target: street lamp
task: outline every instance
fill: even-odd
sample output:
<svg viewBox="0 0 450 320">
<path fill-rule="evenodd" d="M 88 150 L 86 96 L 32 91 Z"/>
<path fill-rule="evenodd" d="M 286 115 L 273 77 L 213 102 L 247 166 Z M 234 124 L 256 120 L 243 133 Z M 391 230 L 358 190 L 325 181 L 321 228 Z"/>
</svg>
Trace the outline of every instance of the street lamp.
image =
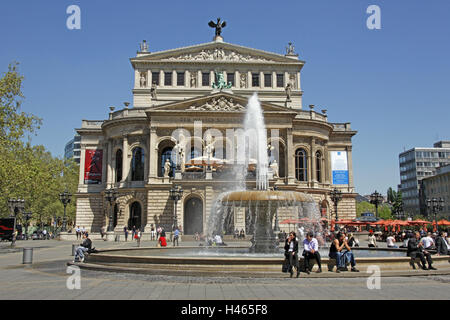
<svg viewBox="0 0 450 320">
<path fill-rule="evenodd" d="M 376 209 L 376 218 L 378 218 L 378 205 L 382 203 L 383 199 L 383 196 L 379 193 L 376 191 L 370 195 L 370 203 L 375 205 Z"/>
<path fill-rule="evenodd" d="M 336 217 L 336 221 L 338 221 L 338 212 L 337 208 L 338 206 L 338 202 L 342 200 L 342 192 L 335 188 L 334 190 L 330 192 L 330 197 L 332 201 L 334 204 Z"/>
<path fill-rule="evenodd" d="M 170 199 L 174 201 L 174 209 L 173 226 L 176 227 L 177 225 L 177 202 L 182 198 L 183 192 L 182 188 L 179 186 L 175 186 L 170 189 Z"/>
<path fill-rule="evenodd" d="M 426 200 L 428 209 L 430 212 L 430 209 L 432 214 L 433 212 L 435 222 L 436 224 L 436 229 L 437 227 L 437 212 L 442 211 L 443 209 L 444 201 L 442 198 L 436 199 L 438 198 L 431 198 L 433 199 L 428 199 Z"/>
<path fill-rule="evenodd" d="M 62 232 L 66 232 L 66 222 L 67 224 L 66 217 L 66 208 L 68 203 L 70 203 L 72 194 L 71 195 L 67 190 L 67 188 L 64 192 L 59 194 L 60 201 L 61 201 L 64 206 L 64 212 L 63 221 Z"/>
<path fill-rule="evenodd" d="M 25 206 L 25 200 L 23 199 L 15 199 L 13 198 L 8 200 L 8 205 L 11 212 L 11 217 L 14 218 L 13 234 L 11 246 L 13 247 L 15 246 L 16 236 L 16 224 L 17 214 L 24 210 Z"/>
<path fill-rule="evenodd" d="M 109 232 L 113 231 L 114 227 L 113 225 L 112 210 L 113 206 L 112 208 L 113 203 L 117 200 L 118 196 L 118 191 L 115 189 L 108 189 L 106 190 L 105 191 L 105 197 L 107 201 L 108 201 L 110 205 L 110 209 L 109 220 L 107 231 Z"/>
</svg>

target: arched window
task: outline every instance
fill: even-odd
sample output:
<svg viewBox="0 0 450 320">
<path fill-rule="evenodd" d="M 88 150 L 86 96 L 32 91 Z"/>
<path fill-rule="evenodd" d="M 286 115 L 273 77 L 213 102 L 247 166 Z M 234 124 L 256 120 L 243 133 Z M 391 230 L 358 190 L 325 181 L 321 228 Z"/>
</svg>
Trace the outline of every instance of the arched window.
<svg viewBox="0 0 450 320">
<path fill-rule="evenodd" d="M 317 151 L 315 155 L 316 167 L 316 178 L 318 182 L 322 182 L 322 174 L 321 169 L 322 159 L 322 155 L 320 151 Z"/>
<path fill-rule="evenodd" d="M 116 178 L 116 182 L 120 182 L 122 179 L 122 172 L 123 154 L 121 149 L 120 149 L 116 151 L 115 166 Z"/>
<path fill-rule="evenodd" d="M 299 181 L 307 181 L 307 154 L 305 150 L 303 149 L 297 149 L 295 153 L 295 171 L 296 179 Z"/>
<path fill-rule="evenodd" d="M 167 147 L 163 149 L 161 153 L 160 162 L 158 173 L 159 177 L 163 177 L 164 175 L 164 171 L 166 160 L 168 158 L 171 164 L 171 169 L 169 173 L 169 177 L 173 177 L 174 175 L 175 164 L 172 160 L 172 156 L 171 158 L 173 148 L 171 147 Z"/>
<path fill-rule="evenodd" d="M 132 153 L 131 174 L 131 180 L 134 181 L 143 181 L 144 179 L 144 152 L 142 148 L 138 147 L 134 148 Z"/>
</svg>

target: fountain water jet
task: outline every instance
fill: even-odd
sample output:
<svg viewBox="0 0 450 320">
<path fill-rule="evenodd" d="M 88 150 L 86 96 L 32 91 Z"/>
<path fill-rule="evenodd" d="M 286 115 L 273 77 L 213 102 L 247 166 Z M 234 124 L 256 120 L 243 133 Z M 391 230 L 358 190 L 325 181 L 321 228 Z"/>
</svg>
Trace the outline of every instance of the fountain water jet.
<svg viewBox="0 0 450 320">
<path fill-rule="evenodd" d="M 236 210 L 245 210 L 246 219 L 246 233 L 252 235 L 252 243 L 251 252 L 262 253 L 277 252 L 279 240 L 274 231 L 274 218 L 277 211 L 282 210 L 290 212 L 290 216 L 319 219 L 319 214 L 311 195 L 293 191 L 269 191 L 268 170 L 267 136 L 262 109 L 256 93 L 249 99 L 244 124 L 245 158 L 243 162 L 245 171 L 247 170 L 250 159 L 256 159 L 256 190 L 245 190 L 245 174 L 240 175 L 242 182 L 238 178 L 235 190 L 225 192 L 218 196 L 212 210 L 208 228 L 210 232 L 221 232 L 229 229 L 225 224 L 229 215 L 234 214 Z"/>
</svg>

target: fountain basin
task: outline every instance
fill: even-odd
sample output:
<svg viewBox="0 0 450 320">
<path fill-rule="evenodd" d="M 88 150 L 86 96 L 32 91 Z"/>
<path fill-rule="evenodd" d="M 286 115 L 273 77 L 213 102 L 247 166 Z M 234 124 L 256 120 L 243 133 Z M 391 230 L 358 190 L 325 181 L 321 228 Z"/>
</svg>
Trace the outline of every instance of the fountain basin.
<svg viewBox="0 0 450 320">
<path fill-rule="evenodd" d="M 76 264 L 83 268 L 106 271 L 166 275 L 205 276 L 222 277 L 226 276 L 247 277 L 282 277 L 286 275 L 281 273 L 282 255 L 269 257 L 256 254 L 242 255 L 242 250 L 249 250 L 249 248 L 238 247 L 216 248 L 207 248 L 192 247 L 158 248 L 152 247 L 148 248 L 116 249 L 103 250 L 98 253 L 89 255 L 86 260 L 87 264 Z M 420 270 L 412 270 L 409 265 L 410 258 L 406 256 L 405 249 L 371 249 L 361 248 L 354 250 L 358 269 L 362 271 L 358 274 L 327 272 L 327 265 L 334 265 L 326 255 L 322 257 L 323 272 L 320 276 L 329 277 L 362 276 L 367 277 L 367 268 L 375 265 L 381 269 L 383 276 L 404 274 L 409 275 L 423 275 Z M 438 268 L 437 274 L 450 274 L 449 256 L 433 256 L 434 266 Z M 238 256 L 221 256 L 228 251 L 237 251 Z M 371 256 L 361 257 L 362 252 L 379 255 L 378 257 Z M 199 256 L 199 251 L 209 251 L 210 255 Z M 219 253 L 215 256 L 210 254 L 214 252 Z"/>
</svg>

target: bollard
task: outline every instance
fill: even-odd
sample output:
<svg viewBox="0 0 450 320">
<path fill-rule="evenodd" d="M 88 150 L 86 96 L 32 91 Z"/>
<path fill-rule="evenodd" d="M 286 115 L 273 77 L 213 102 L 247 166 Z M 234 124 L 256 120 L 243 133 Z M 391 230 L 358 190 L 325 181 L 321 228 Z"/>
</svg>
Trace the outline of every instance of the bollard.
<svg viewBox="0 0 450 320">
<path fill-rule="evenodd" d="M 120 242 L 120 235 L 116 235 L 115 240 L 116 242 Z"/>
<path fill-rule="evenodd" d="M 72 251 L 71 256 L 75 256 L 76 254 L 76 250 L 78 246 L 77 244 L 72 244 Z"/>
<path fill-rule="evenodd" d="M 23 248 L 23 264 L 32 264 L 33 252 L 33 248 Z"/>
</svg>

